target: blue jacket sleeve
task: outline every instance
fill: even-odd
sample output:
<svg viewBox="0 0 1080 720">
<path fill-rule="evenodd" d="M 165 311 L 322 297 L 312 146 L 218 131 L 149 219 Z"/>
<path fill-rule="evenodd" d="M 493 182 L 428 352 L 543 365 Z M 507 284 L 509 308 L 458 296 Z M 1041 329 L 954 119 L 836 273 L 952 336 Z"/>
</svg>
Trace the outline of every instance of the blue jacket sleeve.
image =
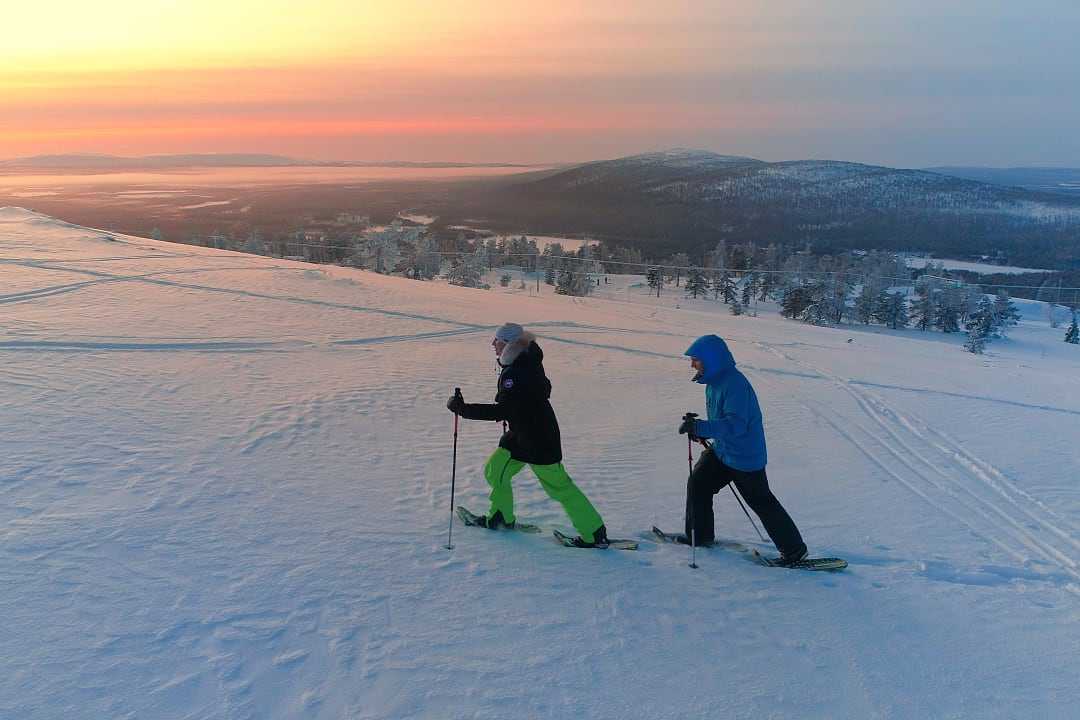
<svg viewBox="0 0 1080 720">
<path fill-rule="evenodd" d="M 722 397 L 719 416 L 708 420 L 697 420 L 695 424 L 695 433 L 698 437 L 716 439 L 721 441 L 728 437 L 737 437 L 743 435 L 747 432 L 750 419 L 751 404 L 750 386 L 742 383 L 739 387 L 727 388 Z"/>
</svg>

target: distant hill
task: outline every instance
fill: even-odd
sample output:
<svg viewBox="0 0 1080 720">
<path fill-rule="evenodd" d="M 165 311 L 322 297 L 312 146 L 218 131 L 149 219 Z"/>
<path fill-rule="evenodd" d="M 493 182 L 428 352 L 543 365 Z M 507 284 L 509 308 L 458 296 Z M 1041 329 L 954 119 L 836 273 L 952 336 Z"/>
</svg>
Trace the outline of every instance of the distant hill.
<svg viewBox="0 0 1080 720">
<path fill-rule="evenodd" d="M 933 172 L 1004 186 L 1020 187 L 1035 191 L 1060 193 L 1080 196 L 1080 168 L 1053 168 L 1031 167 L 998 168 L 980 167 L 946 167 L 927 168 Z"/>
<path fill-rule="evenodd" d="M 807 244 L 822 252 L 853 248 L 868 249 L 923 250 L 958 258 L 1001 251 L 1011 263 L 1053 268 L 1080 260 L 1080 198 L 996 185 L 934 172 L 908 170 L 846 162 L 813 160 L 776 162 L 690 150 L 676 150 L 588 163 L 556 172 L 519 175 L 464 190 L 454 200 L 462 218 L 482 218 L 494 228 L 542 234 L 582 234 L 636 244 L 652 254 L 685 251 L 698 258 L 722 239 L 732 242 Z"/>
</svg>

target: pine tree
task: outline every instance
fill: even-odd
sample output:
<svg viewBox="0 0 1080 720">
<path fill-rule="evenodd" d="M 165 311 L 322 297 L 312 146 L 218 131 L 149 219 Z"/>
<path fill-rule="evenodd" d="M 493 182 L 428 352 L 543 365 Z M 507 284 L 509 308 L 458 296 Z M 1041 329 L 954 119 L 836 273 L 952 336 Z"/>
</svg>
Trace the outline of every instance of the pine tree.
<svg viewBox="0 0 1080 720">
<path fill-rule="evenodd" d="M 833 315 L 832 308 L 828 300 L 823 298 L 807 306 L 801 317 L 804 322 L 816 325 L 831 325 Z"/>
<path fill-rule="evenodd" d="M 889 293 L 884 290 L 877 292 L 874 298 L 871 313 L 872 320 L 876 321 L 883 325 L 888 325 L 889 319 L 890 304 Z"/>
<path fill-rule="evenodd" d="M 1000 290 L 994 302 L 994 315 L 995 325 L 999 334 L 1004 336 L 1008 328 L 1018 324 L 1020 317 L 1019 313 L 1015 305 L 1010 299 L 1006 290 Z"/>
<path fill-rule="evenodd" d="M 745 308 L 750 306 L 754 296 L 756 288 L 757 278 L 757 274 L 747 274 L 743 280 L 741 296 L 741 305 Z"/>
<path fill-rule="evenodd" d="M 651 289 L 656 290 L 658 296 L 663 283 L 663 278 L 660 269 L 656 267 L 649 267 L 646 274 L 647 282 L 648 285 Z"/>
<path fill-rule="evenodd" d="M 882 323 L 893 329 L 899 329 L 906 328 L 909 323 L 909 318 L 906 299 L 902 292 L 888 293 L 882 291 L 882 298 L 878 313 Z"/>
<path fill-rule="evenodd" d="M 572 273 L 568 270 L 563 270 L 559 271 L 558 281 L 555 290 L 555 294 L 566 295 L 573 295 L 572 289 L 573 283 Z"/>
<path fill-rule="evenodd" d="M 1080 344 L 1080 328 L 1078 328 L 1077 315 L 1074 311 L 1072 317 L 1072 321 L 1066 333 L 1064 340 L 1066 343 L 1075 344 Z"/>
<path fill-rule="evenodd" d="M 757 291 L 759 301 L 763 302 L 768 300 L 771 293 L 776 286 L 776 278 L 773 272 L 764 273 L 759 276 Z"/>
<path fill-rule="evenodd" d="M 591 290 L 592 284 L 587 274 L 580 272 L 576 272 L 565 269 L 560 271 L 557 285 L 555 290 L 556 294 L 576 296 L 584 296 Z"/>
<path fill-rule="evenodd" d="M 984 296 L 973 313 L 969 317 L 966 324 L 968 338 L 964 346 L 970 353 L 981 354 L 984 350 L 986 344 L 994 334 L 995 328 L 995 310 L 993 301 Z"/>
<path fill-rule="evenodd" d="M 879 304 L 880 300 L 873 287 L 870 283 L 864 284 L 860 293 L 855 300 L 855 318 L 860 322 L 867 325 L 875 318 L 875 312 Z"/>
<path fill-rule="evenodd" d="M 935 303 L 932 294 L 928 288 L 924 287 L 920 287 L 911 308 L 911 323 L 920 330 L 926 330 L 933 324 L 935 315 Z"/>
<path fill-rule="evenodd" d="M 708 282 L 702 271 L 698 268 L 692 268 L 688 274 L 685 285 L 685 294 L 696 299 L 699 295 L 704 296 L 708 293 Z"/>
<path fill-rule="evenodd" d="M 782 316 L 794 319 L 802 316 L 807 307 L 812 304 L 814 300 L 811 291 L 805 286 L 795 286 L 790 288 L 785 292 L 781 301 L 781 314 Z"/>
<path fill-rule="evenodd" d="M 983 354 L 987 340 L 988 339 L 981 326 L 968 331 L 968 338 L 963 345 L 965 349 L 974 354 Z"/>
<path fill-rule="evenodd" d="M 263 242 L 258 229 L 253 229 L 243 247 L 243 252 L 262 255 L 265 251 Z"/>
<path fill-rule="evenodd" d="M 449 284 L 473 288 L 477 288 L 481 286 L 481 272 L 476 259 L 474 255 L 466 255 L 455 261 L 447 275 L 447 280 Z"/>
<path fill-rule="evenodd" d="M 418 280 L 423 280 L 432 278 L 439 272 L 441 260 L 434 250 L 434 245 L 430 237 L 425 234 L 420 234 L 413 239 L 412 252 L 408 255 L 407 264 L 411 277 Z"/>
<path fill-rule="evenodd" d="M 545 284 L 553 286 L 556 284 L 556 271 L 554 267 L 550 265 L 548 265 L 545 270 L 544 280 Z"/>
<path fill-rule="evenodd" d="M 935 302 L 934 325 L 946 333 L 958 332 L 960 328 L 960 313 L 958 303 L 959 297 L 957 292 L 952 287 L 934 295 Z"/>
<path fill-rule="evenodd" d="M 714 275 L 713 279 L 712 288 L 714 299 L 722 300 L 725 303 L 730 303 L 736 300 L 736 288 L 731 273 L 725 270 Z"/>
</svg>

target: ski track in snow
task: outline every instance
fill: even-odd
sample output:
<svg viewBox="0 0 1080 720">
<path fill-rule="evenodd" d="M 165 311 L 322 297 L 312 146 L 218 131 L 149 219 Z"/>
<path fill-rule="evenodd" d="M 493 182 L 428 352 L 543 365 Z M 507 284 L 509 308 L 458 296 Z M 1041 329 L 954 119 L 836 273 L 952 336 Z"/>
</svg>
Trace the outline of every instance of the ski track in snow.
<svg viewBox="0 0 1080 720">
<path fill-rule="evenodd" d="M 937 510 L 1025 564 L 1049 565 L 1060 571 L 1051 573 L 995 569 L 990 572 L 1003 577 L 1042 577 L 1048 581 L 1062 583 L 1071 593 L 1080 594 L 1080 570 L 1075 555 L 1080 548 L 1075 529 L 1050 508 L 1019 488 L 992 464 L 976 456 L 947 434 L 908 414 L 901 413 L 877 395 L 859 387 L 854 383 L 765 343 L 755 343 L 760 347 L 827 379 L 850 395 L 871 424 L 855 421 L 843 424 L 854 430 L 845 430 L 830 414 L 838 411 L 833 405 L 827 413 L 803 402 L 805 408 L 860 450 L 871 461 Z M 947 574 L 928 570 L 928 574 L 942 576 Z M 903 470 L 894 469 L 899 462 Z"/>
</svg>

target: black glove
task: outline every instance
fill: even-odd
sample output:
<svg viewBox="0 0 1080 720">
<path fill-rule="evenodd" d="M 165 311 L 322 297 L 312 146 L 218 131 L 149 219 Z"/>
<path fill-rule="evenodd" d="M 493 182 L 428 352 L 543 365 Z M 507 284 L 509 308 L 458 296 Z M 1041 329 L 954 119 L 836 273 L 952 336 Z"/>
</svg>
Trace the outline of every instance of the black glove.
<svg viewBox="0 0 1080 720">
<path fill-rule="evenodd" d="M 694 432 L 696 419 L 689 415 L 684 417 L 678 429 L 678 434 L 689 434 L 692 439 L 696 439 L 696 436 Z"/>
<path fill-rule="evenodd" d="M 465 405 L 463 397 L 460 393 L 456 393 L 450 397 L 446 405 L 447 409 L 456 414 L 460 414 Z"/>
</svg>

